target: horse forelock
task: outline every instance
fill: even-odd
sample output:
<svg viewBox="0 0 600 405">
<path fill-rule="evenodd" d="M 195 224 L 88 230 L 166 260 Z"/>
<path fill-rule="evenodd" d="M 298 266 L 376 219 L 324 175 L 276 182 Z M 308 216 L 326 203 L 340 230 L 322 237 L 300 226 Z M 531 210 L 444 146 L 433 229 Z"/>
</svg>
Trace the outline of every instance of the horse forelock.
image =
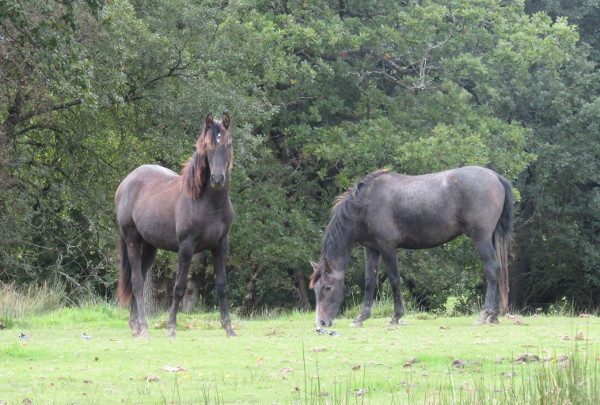
<svg viewBox="0 0 600 405">
<path fill-rule="evenodd" d="M 231 137 L 229 129 L 222 126 L 222 121 L 216 120 L 212 125 L 208 127 L 204 127 L 198 139 L 197 144 L 197 150 L 202 153 L 206 153 L 216 148 L 220 144 L 218 143 L 224 144 L 231 143 Z"/>
</svg>

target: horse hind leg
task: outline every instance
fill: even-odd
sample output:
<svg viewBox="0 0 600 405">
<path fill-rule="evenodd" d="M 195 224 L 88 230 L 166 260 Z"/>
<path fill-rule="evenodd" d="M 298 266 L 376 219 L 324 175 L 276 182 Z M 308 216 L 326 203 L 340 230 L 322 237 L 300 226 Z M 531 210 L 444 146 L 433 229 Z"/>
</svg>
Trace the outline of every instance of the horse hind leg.
<svg viewBox="0 0 600 405">
<path fill-rule="evenodd" d="M 131 331 L 133 337 L 139 337 L 140 331 L 140 325 L 138 319 L 138 314 L 137 303 L 135 297 L 132 297 L 131 302 L 129 324 Z"/>
<path fill-rule="evenodd" d="M 481 239 L 475 241 L 475 245 L 478 253 L 483 262 L 486 281 L 486 292 L 484 302 L 484 306 L 477 323 L 497 323 L 499 310 L 499 286 L 498 282 L 499 278 L 500 266 L 496 258 L 495 250 L 492 241 L 491 237 L 487 238 Z"/>
<path fill-rule="evenodd" d="M 394 250 L 388 252 L 382 253 L 382 257 L 386 266 L 388 278 L 391 286 L 394 300 L 394 314 L 390 321 L 390 325 L 398 325 L 400 319 L 404 314 L 405 311 L 400 288 L 400 280 L 397 257 L 396 251 Z"/>
<path fill-rule="evenodd" d="M 143 293 L 144 281 L 144 277 L 142 273 L 142 248 L 143 242 L 141 236 L 137 231 L 132 231 L 124 236 L 127 246 L 127 253 L 131 268 L 131 281 L 133 297 L 129 323 L 134 337 L 148 337 L 147 322 L 146 324 Z"/>
<path fill-rule="evenodd" d="M 145 281 L 147 273 L 151 267 L 154 261 L 157 249 L 153 246 L 145 242 L 144 242 L 142 246 L 141 261 L 141 265 L 142 279 Z M 137 303 L 135 297 L 132 297 L 132 299 L 129 324 L 132 331 L 132 335 L 136 337 L 140 336 L 140 323 L 138 319 L 138 308 Z"/>
<path fill-rule="evenodd" d="M 361 327 L 364 321 L 370 317 L 373 303 L 374 296 L 377 285 L 377 276 L 380 257 L 379 252 L 373 249 L 365 247 L 365 286 L 363 303 L 359 313 L 350 325 L 353 327 Z"/>
</svg>

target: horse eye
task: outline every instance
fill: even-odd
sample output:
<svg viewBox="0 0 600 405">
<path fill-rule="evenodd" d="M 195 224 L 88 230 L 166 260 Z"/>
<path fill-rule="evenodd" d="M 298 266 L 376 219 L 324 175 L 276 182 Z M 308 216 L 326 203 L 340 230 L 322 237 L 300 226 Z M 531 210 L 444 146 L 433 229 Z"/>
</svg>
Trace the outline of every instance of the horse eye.
<svg viewBox="0 0 600 405">
<path fill-rule="evenodd" d="M 326 292 L 327 291 L 330 291 L 332 288 L 332 286 L 329 286 L 325 287 Z"/>
</svg>

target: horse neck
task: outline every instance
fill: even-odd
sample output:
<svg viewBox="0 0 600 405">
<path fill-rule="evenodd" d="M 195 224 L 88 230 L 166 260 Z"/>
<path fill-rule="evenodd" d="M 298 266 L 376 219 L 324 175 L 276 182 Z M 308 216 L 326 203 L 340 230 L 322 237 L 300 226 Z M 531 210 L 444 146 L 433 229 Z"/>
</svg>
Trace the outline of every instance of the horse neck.
<svg viewBox="0 0 600 405">
<path fill-rule="evenodd" d="M 344 273 L 349 262 L 354 245 L 356 242 L 353 232 L 348 232 L 343 239 L 336 236 L 335 241 L 326 239 L 323 242 L 323 247 L 322 256 L 327 259 L 336 263 L 335 269 Z M 330 236 L 331 239 L 333 236 Z"/>
<path fill-rule="evenodd" d="M 206 185 L 201 200 L 209 203 L 213 206 L 218 207 L 225 205 L 229 199 L 229 175 L 227 175 L 224 186 L 220 190 L 216 190 L 212 188 L 209 183 Z"/>
</svg>

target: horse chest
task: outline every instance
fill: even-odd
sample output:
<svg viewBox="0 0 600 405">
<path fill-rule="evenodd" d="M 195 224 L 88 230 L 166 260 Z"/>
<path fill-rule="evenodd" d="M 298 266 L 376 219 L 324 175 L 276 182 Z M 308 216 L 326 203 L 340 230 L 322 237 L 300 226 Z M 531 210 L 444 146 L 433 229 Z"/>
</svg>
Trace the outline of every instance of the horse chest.
<svg viewBox="0 0 600 405">
<path fill-rule="evenodd" d="M 216 247 L 226 234 L 228 233 L 231 222 L 227 216 L 208 216 L 198 217 L 191 216 L 188 221 L 182 221 L 182 226 L 177 231 L 179 243 L 185 240 L 193 242 L 196 251 L 199 251 Z"/>
</svg>

